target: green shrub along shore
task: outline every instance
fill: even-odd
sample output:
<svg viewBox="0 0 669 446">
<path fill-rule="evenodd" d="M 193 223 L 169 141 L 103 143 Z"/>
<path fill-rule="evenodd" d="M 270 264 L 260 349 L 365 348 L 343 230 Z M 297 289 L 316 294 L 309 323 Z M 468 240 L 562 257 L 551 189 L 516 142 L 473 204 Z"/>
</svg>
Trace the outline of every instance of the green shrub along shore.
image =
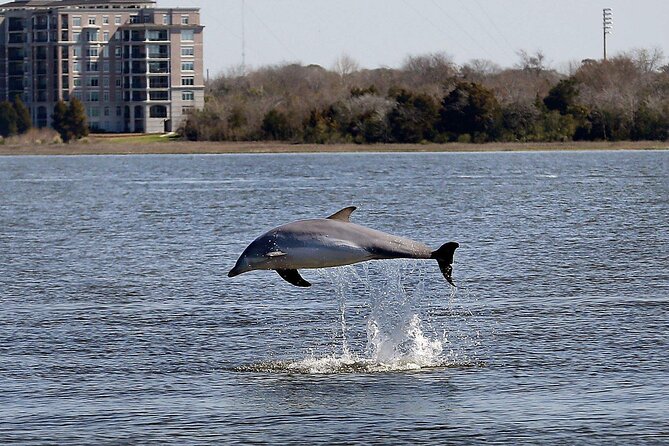
<svg viewBox="0 0 669 446">
<path fill-rule="evenodd" d="M 514 68 L 503 69 L 488 61 L 476 60 L 459 67 L 443 54 L 409 57 L 401 68 L 359 69 L 355 62 L 344 56 L 329 70 L 316 66 L 287 65 L 264 67 L 245 73 L 231 73 L 212 80 L 208 85 L 205 109 L 193 113 L 179 131 L 186 139 L 201 141 L 260 141 L 272 140 L 312 144 L 436 143 L 457 142 L 466 143 L 509 142 L 598 141 L 652 140 L 665 141 L 669 138 L 669 65 L 662 66 L 663 56 L 660 51 L 637 50 L 605 61 L 588 60 L 569 66 L 567 75 L 546 67 L 544 54 L 519 52 L 520 61 Z"/>
</svg>

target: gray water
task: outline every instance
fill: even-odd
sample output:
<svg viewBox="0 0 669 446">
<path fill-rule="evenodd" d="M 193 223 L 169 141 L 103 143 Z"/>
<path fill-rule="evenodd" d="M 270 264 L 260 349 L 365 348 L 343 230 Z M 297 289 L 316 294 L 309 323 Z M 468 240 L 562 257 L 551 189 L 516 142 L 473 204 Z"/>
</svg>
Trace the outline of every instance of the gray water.
<svg viewBox="0 0 669 446">
<path fill-rule="evenodd" d="M 0 166 L 0 444 L 346 444 L 520 444 L 669 444 L 669 152 L 585 152 L 579 153 L 398 154 L 75 157 L 3 157 Z M 453 270 L 457 291 L 447 285 L 434 261 L 386 261 L 321 271 L 302 271 L 314 287 L 295 289 L 271 271 L 254 272 L 230 279 L 225 275 L 249 241 L 275 225 L 301 218 L 324 217 L 348 205 L 357 205 L 354 222 L 437 246 L 449 240 L 460 242 Z"/>
</svg>

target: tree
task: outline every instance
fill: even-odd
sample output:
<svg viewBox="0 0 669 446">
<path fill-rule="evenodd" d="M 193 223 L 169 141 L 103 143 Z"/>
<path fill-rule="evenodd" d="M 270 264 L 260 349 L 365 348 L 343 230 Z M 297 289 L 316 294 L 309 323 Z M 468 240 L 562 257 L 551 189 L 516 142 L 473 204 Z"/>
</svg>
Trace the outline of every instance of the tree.
<svg viewBox="0 0 669 446">
<path fill-rule="evenodd" d="M 402 143 L 417 143 L 426 140 L 432 140 L 436 137 L 435 124 L 438 118 L 438 105 L 432 97 L 426 94 L 419 93 L 415 93 L 402 89 L 391 92 L 391 97 L 394 96 L 396 103 L 395 107 L 388 113 L 388 121 L 392 137 L 394 141 Z"/>
<path fill-rule="evenodd" d="M 294 133 L 287 116 L 282 112 L 273 108 L 264 117 L 261 128 L 265 136 L 273 140 L 287 140 L 291 139 Z"/>
<path fill-rule="evenodd" d="M 468 134 L 472 136 L 475 141 L 488 141 L 494 139 L 497 123 L 500 117 L 500 106 L 493 93 L 481 85 L 475 83 L 461 82 L 442 100 L 442 106 L 440 110 L 439 130 L 457 136 Z"/>
<path fill-rule="evenodd" d="M 72 139 L 79 139 L 88 135 L 89 131 L 85 109 L 81 101 L 75 98 L 72 98 L 69 103 L 68 109 L 67 109 L 65 122 L 69 136 L 68 141 Z"/>
<path fill-rule="evenodd" d="M 537 50 L 534 54 L 530 54 L 525 50 L 521 50 L 516 53 L 520 59 L 516 67 L 524 71 L 539 73 L 543 71 L 547 68 L 545 64 L 545 56 L 541 50 Z"/>
<path fill-rule="evenodd" d="M 17 129 L 19 134 L 26 133 L 32 126 L 32 120 L 31 115 L 29 110 L 25 104 L 17 94 L 14 99 L 13 104 L 17 117 Z"/>
<path fill-rule="evenodd" d="M 18 133 L 18 129 L 17 124 L 18 118 L 15 110 L 12 104 L 8 101 L 3 101 L 0 105 L 0 134 L 4 137 L 12 136 Z"/>
<path fill-rule="evenodd" d="M 579 94 L 579 90 L 577 86 L 578 82 L 572 78 L 562 80 L 550 90 L 547 96 L 543 100 L 544 103 L 548 110 L 555 110 L 564 115 L 571 113 L 573 114 L 573 110 L 576 103 L 576 99 Z"/>
<path fill-rule="evenodd" d="M 62 140 L 65 142 L 69 141 L 70 138 L 67 130 L 66 117 L 68 108 L 66 103 L 61 100 L 56 103 L 53 113 L 51 116 L 52 122 L 51 126 L 55 130 L 60 134 Z"/>
</svg>

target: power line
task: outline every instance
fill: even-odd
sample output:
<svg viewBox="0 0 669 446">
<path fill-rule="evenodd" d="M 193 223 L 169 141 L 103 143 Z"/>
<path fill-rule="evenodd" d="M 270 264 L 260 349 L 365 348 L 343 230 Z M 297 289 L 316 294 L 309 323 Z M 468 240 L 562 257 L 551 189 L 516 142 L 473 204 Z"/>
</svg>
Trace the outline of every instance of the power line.
<svg viewBox="0 0 669 446">
<path fill-rule="evenodd" d="M 290 55 L 295 61 L 299 61 L 299 57 L 297 57 L 295 53 L 285 44 L 283 42 L 271 29 L 262 19 L 255 11 L 250 5 L 246 5 L 246 9 L 248 9 L 268 33 L 273 37 L 275 41 L 281 45 L 286 52 L 290 54 Z"/>
<path fill-rule="evenodd" d="M 434 0 L 431 0 L 432 4 L 438 8 L 447 18 L 461 30 L 462 30 L 465 35 L 477 46 L 491 58 L 493 58 L 492 54 L 482 45 L 478 41 L 477 39 L 472 36 L 466 28 L 459 24 L 457 20 L 452 17 L 445 9 Z"/>
<path fill-rule="evenodd" d="M 456 41 L 451 36 L 444 32 L 443 27 L 438 25 L 428 17 L 424 15 L 421 11 L 417 9 L 406 0 L 401 0 L 405 5 L 410 8 L 420 17 L 426 22 L 428 23 L 445 35 L 449 40 Z M 464 48 L 466 51 L 471 52 L 471 48 Z M 462 46 L 464 45 L 459 45 Z"/>
<path fill-rule="evenodd" d="M 483 23 L 480 19 L 480 15 L 475 14 L 467 5 L 466 2 L 461 1 L 459 5 L 464 10 L 479 24 L 481 29 L 485 32 L 491 41 L 494 42 L 497 47 L 503 51 L 508 51 L 511 55 L 515 55 L 515 53 L 509 46 L 504 46 L 500 43 L 500 39 L 493 36 L 488 29 L 489 27 Z"/>
<path fill-rule="evenodd" d="M 479 8 L 483 14 L 487 19 L 494 29 L 505 42 L 509 50 L 514 53 L 513 46 L 499 28 L 484 8 L 483 8 L 478 0 L 473 0 L 474 2 Z"/>
</svg>

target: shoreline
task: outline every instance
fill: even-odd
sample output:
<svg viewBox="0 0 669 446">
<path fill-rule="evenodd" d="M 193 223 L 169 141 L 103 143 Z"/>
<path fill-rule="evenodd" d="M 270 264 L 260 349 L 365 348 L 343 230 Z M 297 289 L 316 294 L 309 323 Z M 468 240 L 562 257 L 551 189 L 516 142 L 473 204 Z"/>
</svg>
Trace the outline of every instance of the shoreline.
<svg viewBox="0 0 669 446">
<path fill-rule="evenodd" d="M 544 151 L 669 150 L 669 142 L 651 141 L 593 142 L 520 143 L 496 143 L 476 144 L 452 143 L 438 144 L 434 143 L 424 144 L 380 144 L 368 145 L 346 144 L 294 144 L 282 142 L 201 142 L 168 140 L 146 142 L 129 138 L 94 138 L 89 142 L 80 142 L 69 144 L 0 145 L 0 156 L 89 155 L 104 155 L 195 154 L 229 154 L 334 153 L 398 153 L 441 152 L 446 153 L 469 152 L 519 152 Z"/>
</svg>

